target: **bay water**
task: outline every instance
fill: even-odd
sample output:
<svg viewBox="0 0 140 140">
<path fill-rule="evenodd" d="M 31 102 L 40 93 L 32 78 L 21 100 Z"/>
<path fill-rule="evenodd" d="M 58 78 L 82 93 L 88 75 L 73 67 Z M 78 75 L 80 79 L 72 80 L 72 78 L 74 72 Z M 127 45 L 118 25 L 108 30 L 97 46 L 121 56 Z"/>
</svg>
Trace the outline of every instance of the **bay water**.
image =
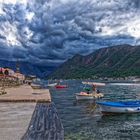
<svg viewBox="0 0 140 140">
<path fill-rule="evenodd" d="M 51 88 L 50 89 L 52 100 L 55 104 L 64 127 L 65 135 L 65 140 L 139 140 L 140 138 L 140 113 L 131 114 L 109 115 L 102 115 L 98 106 L 96 106 L 95 101 L 76 101 L 75 94 L 83 90 L 84 84 L 83 86 L 82 81 L 78 80 L 68 80 L 63 82 L 62 84 L 68 84 L 68 88 L 59 89 Z M 98 100 L 102 101 L 110 101 L 131 100 L 140 100 L 140 84 L 130 83 L 113 83 L 109 82 L 105 85 L 107 86 L 97 87 L 103 94 L 104 92 L 104 98 Z"/>
</svg>

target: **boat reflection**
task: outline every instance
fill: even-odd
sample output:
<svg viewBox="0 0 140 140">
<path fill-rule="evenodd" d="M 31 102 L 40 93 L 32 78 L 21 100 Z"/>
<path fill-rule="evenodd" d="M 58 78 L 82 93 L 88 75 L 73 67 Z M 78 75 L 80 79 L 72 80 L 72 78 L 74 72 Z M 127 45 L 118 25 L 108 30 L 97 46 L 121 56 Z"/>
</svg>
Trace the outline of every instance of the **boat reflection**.
<svg viewBox="0 0 140 140">
<path fill-rule="evenodd" d="M 81 105 L 79 106 L 84 105 L 95 104 L 95 100 L 75 100 L 73 103 L 73 105 L 77 106 Z"/>
<path fill-rule="evenodd" d="M 117 122 L 115 123 L 120 122 L 122 123 L 127 121 L 129 122 L 134 121 L 138 121 L 140 120 L 140 114 L 138 113 L 134 113 L 136 114 L 119 114 L 115 115 L 117 114 L 107 115 L 102 115 L 100 119 L 98 120 L 98 124 L 100 124 L 107 123 L 105 124 L 112 122 L 114 123 Z M 135 120 L 134 119 L 135 117 Z"/>
<path fill-rule="evenodd" d="M 79 106 L 83 108 L 82 111 L 83 109 L 84 113 L 92 115 L 90 114 L 94 115 L 92 114 L 97 115 L 98 114 L 99 116 L 100 113 L 98 105 L 96 104 L 96 100 L 86 100 L 88 101 L 85 100 L 81 101 L 83 100 L 79 101 L 74 101 L 73 104 L 75 106 Z"/>
</svg>

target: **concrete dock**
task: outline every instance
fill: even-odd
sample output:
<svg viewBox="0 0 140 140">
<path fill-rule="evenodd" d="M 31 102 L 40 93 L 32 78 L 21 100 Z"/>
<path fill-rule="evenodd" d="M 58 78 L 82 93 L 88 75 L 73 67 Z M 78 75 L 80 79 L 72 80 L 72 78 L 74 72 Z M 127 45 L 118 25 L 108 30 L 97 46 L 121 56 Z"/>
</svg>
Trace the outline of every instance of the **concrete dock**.
<svg viewBox="0 0 140 140">
<path fill-rule="evenodd" d="M 50 93 L 48 89 L 37 89 L 35 90 L 30 87 L 32 86 L 26 85 L 22 85 L 22 86 L 11 88 L 6 89 L 7 94 L 1 95 L 0 96 L 0 102 L 51 102 L 51 98 Z"/>
<path fill-rule="evenodd" d="M 28 127 L 33 113 L 35 109 L 36 104 L 34 103 L 9 103 L 5 102 L 7 103 L 0 103 L 0 140 L 20 140 L 23 135 L 25 134 Z"/>
<path fill-rule="evenodd" d="M 10 88 L 6 89 L 7 94 L 0 95 L 0 140 L 64 140 L 64 131 L 63 126 L 60 119 L 59 119 L 57 111 L 54 104 L 51 101 L 51 97 L 50 93 L 48 89 L 37 89 L 35 90 L 30 87 L 32 86 L 27 85 L 23 85 L 19 87 Z"/>
</svg>

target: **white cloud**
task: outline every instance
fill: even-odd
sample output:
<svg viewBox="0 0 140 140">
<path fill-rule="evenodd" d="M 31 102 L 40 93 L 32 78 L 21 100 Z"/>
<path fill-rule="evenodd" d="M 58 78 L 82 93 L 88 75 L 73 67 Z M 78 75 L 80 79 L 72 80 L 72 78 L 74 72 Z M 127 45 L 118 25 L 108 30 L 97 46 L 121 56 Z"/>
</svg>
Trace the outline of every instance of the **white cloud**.
<svg viewBox="0 0 140 140">
<path fill-rule="evenodd" d="M 4 22 L 0 27 L 0 35 L 4 37 L 6 42 L 7 46 L 21 46 L 20 42 L 18 40 L 18 30 L 15 24 L 11 24 L 10 22 Z"/>
<path fill-rule="evenodd" d="M 14 5 L 18 3 L 26 5 L 27 4 L 27 0 L 0 0 L 0 3 L 7 4 L 13 4 Z"/>
<path fill-rule="evenodd" d="M 32 12 L 28 12 L 27 11 L 26 16 L 25 18 L 29 21 L 31 21 L 34 15 L 34 13 Z"/>
<path fill-rule="evenodd" d="M 126 24 L 128 28 L 128 34 L 130 34 L 130 35 L 135 37 L 136 39 L 139 38 L 140 38 L 140 19 L 135 19 L 137 20 L 133 20 L 129 22 Z"/>
<path fill-rule="evenodd" d="M 10 46 L 21 49 L 25 48 L 30 56 L 28 61 L 37 60 L 41 62 L 46 62 L 48 59 L 48 63 L 52 63 L 51 60 L 55 63 L 61 62 L 72 56 L 77 53 L 86 54 L 92 52 L 96 48 L 126 43 L 134 44 L 135 40 L 140 39 L 140 23 L 139 16 L 140 12 L 139 8 L 140 4 L 139 4 L 138 0 L 124 0 L 126 1 L 118 0 L 0 0 L 0 42 L 5 48 L 9 49 Z M 14 54 L 14 50 L 12 53 Z"/>
<path fill-rule="evenodd" d="M 0 0 L 0 3 L 9 4 L 16 4 L 17 0 Z"/>
</svg>

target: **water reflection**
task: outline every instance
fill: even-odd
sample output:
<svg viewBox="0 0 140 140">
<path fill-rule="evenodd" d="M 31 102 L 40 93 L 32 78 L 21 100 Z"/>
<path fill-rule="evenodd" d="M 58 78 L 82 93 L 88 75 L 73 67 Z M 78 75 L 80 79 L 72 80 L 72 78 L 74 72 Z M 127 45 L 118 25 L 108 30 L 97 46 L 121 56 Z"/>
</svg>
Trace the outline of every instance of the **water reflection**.
<svg viewBox="0 0 140 140">
<path fill-rule="evenodd" d="M 95 105 L 96 103 L 95 104 L 96 100 L 75 100 L 73 103 L 73 105 L 77 106 L 82 105 L 88 105 L 86 106 L 91 105 Z"/>
<path fill-rule="evenodd" d="M 75 106 L 83 106 L 83 113 L 91 115 L 94 115 L 92 114 L 96 115 L 100 113 L 99 110 L 97 103 L 96 105 L 96 100 L 82 100 L 80 101 L 74 101 L 73 104 Z"/>
<path fill-rule="evenodd" d="M 136 120 L 134 121 L 140 120 L 140 113 L 135 113 L 133 114 L 120 114 L 106 115 L 102 115 L 99 121 L 98 122 L 98 123 L 102 122 L 100 123 L 105 122 L 107 125 L 108 121 L 110 124 L 111 121 L 116 122 L 117 121 L 121 123 L 125 121 L 130 121 L 128 122 L 132 121 Z"/>
<path fill-rule="evenodd" d="M 114 139 L 139 139 L 140 137 L 140 133 L 139 135 L 140 130 L 140 123 L 139 123 L 140 119 L 140 115 L 139 113 L 137 114 L 125 114 L 113 115 L 105 116 L 103 115 L 97 122 L 98 127 L 103 134 L 104 132 L 107 136 L 106 137 L 110 138 L 110 136 L 114 137 Z M 139 125 L 137 125 L 135 124 L 139 124 Z"/>
</svg>

